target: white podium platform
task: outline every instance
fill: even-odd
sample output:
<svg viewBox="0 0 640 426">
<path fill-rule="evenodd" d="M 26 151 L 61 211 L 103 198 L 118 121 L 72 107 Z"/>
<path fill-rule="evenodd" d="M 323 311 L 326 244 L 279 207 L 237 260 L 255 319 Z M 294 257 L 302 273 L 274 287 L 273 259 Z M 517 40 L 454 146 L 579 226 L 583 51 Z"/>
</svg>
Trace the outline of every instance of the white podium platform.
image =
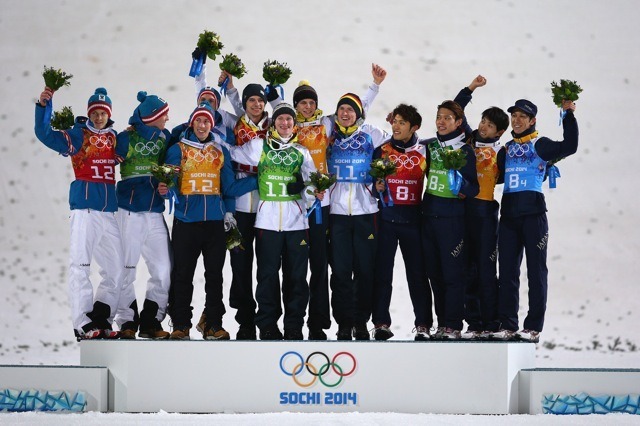
<svg viewBox="0 0 640 426">
<path fill-rule="evenodd" d="M 135 341 L 81 341 L 81 365 L 107 367 L 109 372 L 109 411 L 124 412 L 154 412 L 158 411 L 200 413 L 230 412 L 235 413 L 286 412 L 370 412 L 503 414 L 518 413 L 519 389 L 518 383 L 520 370 L 534 368 L 536 347 L 531 343 L 503 342 L 414 342 L 410 341 L 368 342 L 256 341 Z"/>
</svg>

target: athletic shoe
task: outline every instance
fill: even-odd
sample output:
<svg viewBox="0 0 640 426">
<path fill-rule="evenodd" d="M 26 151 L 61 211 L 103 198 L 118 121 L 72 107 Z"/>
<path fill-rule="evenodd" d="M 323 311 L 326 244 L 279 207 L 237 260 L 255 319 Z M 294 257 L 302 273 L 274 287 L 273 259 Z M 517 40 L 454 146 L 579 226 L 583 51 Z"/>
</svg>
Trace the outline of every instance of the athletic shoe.
<svg viewBox="0 0 640 426">
<path fill-rule="evenodd" d="M 170 340 L 190 340 L 189 331 L 190 333 L 190 327 L 185 327 L 183 328 L 175 328 L 171 333 L 169 337 Z"/>
<path fill-rule="evenodd" d="M 417 341 L 426 341 L 430 340 L 431 337 L 429 328 L 425 326 L 417 326 L 415 329 L 415 336 L 414 340 Z"/>
<path fill-rule="evenodd" d="M 442 332 L 441 337 L 444 340 L 459 340 L 461 337 L 461 331 L 449 327 L 445 327 Z"/>
<path fill-rule="evenodd" d="M 473 330 L 468 330 L 461 334 L 461 338 L 464 340 L 479 340 L 482 333 L 481 331 Z"/>
<path fill-rule="evenodd" d="M 203 340 L 230 340 L 230 336 L 228 332 L 221 327 L 213 326 L 203 331 Z"/>
<path fill-rule="evenodd" d="M 159 340 L 164 340 L 170 338 L 170 333 L 163 330 L 161 323 L 155 318 L 149 323 L 151 324 L 141 323 L 140 330 L 138 336 L 141 338 Z"/>
<path fill-rule="evenodd" d="M 303 334 L 301 330 L 297 329 L 285 329 L 284 334 L 284 340 L 304 340 Z"/>
<path fill-rule="evenodd" d="M 118 339 L 120 335 L 120 332 L 115 330 L 109 329 L 104 329 L 102 330 L 101 331 L 101 338 L 106 339 Z"/>
<path fill-rule="evenodd" d="M 516 333 L 515 331 L 504 329 L 500 329 L 499 331 L 495 332 L 492 333 L 491 338 L 493 339 L 505 341 L 509 341 L 514 340 L 517 338 Z"/>
<path fill-rule="evenodd" d="M 119 338 L 123 340 L 135 340 L 136 338 L 136 330 L 127 328 L 129 329 L 124 329 L 120 330 L 120 333 Z"/>
<path fill-rule="evenodd" d="M 238 330 L 238 331 L 236 335 L 236 340 L 257 340 L 257 336 L 255 326 L 245 326 L 241 325 Z"/>
<path fill-rule="evenodd" d="M 485 331 L 480 332 L 480 334 L 478 338 L 480 340 L 488 340 L 492 339 L 492 338 L 494 331 L 485 330 Z"/>
<path fill-rule="evenodd" d="M 83 330 L 79 332 L 76 331 L 76 335 L 77 341 L 86 340 L 91 340 L 100 339 L 101 337 L 102 331 L 99 329 L 94 328 L 86 331 Z"/>
<path fill-rule="evenodd" d="M 539 338 L 540 332 L 533 330 L 525 329 L 516 333 L 518 338 L 521 340 L 530 342 L 534 343 L 538 343 L 539 342 Z"/>
<path fill-rule="evenodd" d="M 322 341 L 326 341 L 327 340 L 327 336 L 323 329 L 309 329 L 308 336 L 308 340 Z"/>
<path fill-rule="evenodd" d="M 378 341 L 384 341 L 389 340 L 392 336 L 393 338 L 394 334 L 390 329 L 388 325 L 380 325 L 375 327 L 374 334 L 374 339 Z"/>
<path fill-rule="evenodd" d="M 437 327 L 436 331 L 432 336 L 431 338 L 434 340 L 441 340 L 443 339 L 444 327 Z"/>
<path fill-rule="evenodd" d="M 206 327 L 206 316 L 204 312 L 205 311 L 203 311 L 199 320 L 196 326 L 196 330 L 201 333 L 204 333 L 204 331 Z"/>
<path fill-rule="evenodd" d="M 277 326 L 271 326 L 273 327 L 268 327 L 260 330 L 260 340 L 283 340 L 283 335 L 281 331 L 279 330 Z"/>
<path fill-rule="evenodd" d="M 368 329 L 367 328 L 366 324 L 359 324 L 353 327 L 353 335 L 356 341 L 357 340 L 363 341 L 366 340 L 370 340 L 370 333 Z"/>
<path fill-rule="evenodd" d="M 337 340 L 341 341 L 352 340 L 353 336 L 352 331 L 352 327 L 339 327 L 338 329 L 337 336 Z"/>
</svg>

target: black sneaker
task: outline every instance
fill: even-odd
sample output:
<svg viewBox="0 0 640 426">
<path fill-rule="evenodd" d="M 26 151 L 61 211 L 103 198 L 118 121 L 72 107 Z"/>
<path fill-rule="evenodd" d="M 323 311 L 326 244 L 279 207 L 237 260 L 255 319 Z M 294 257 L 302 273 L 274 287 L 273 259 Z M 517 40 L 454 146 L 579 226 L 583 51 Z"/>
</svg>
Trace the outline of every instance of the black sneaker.
<svg viewBox="0 0 640 426">
<path fill-rule="evenodd" d="M 284 334 L 284 340 L 304 340 L 303 334 L 301 330 L 297 329 L 285 329 Z"/>
<path fill-rule="evenodd" d="M 309 329 L 308 338 L 308 340 L 322 341 L 326 341 L 327 340 L 327 336 L 323 329 Z"/>
<path fill-rule="evenodd" d="M 370 340 L 370 334 L 368 329 L 367 328 L 366 324 L 357 324 L 353 329 L 353 335 L 356 341 L 357 340 Z"/>
<path fill-rule="evenodd" d="M 376 326 L 374 332 L 374 339 L 378 341 L 384 341 L 389 340 L 392 336 L 393 338 L 394 334 L 390 329 L 388 325 L 382 325 Z"/>
<path fill-rule="evenodd" d="M 257 336 L 255 326 L 243 326 L 241 325 L 238 330 L 237 334 L 236 335 L 236 340 L 257 340 Z"/>
<path fill-rule="evenodd" d="M 274 327 L 269 327 L 262 330 L 260 330 L 260 340 L 283 340 L 283 335 L 281 331 L 276 327 L 278 326 L 272 326 Z"/>
<path fill-rule="evenodd" d="M 353 335 L 352 332 L 352 327 L 339 327 L 338 329 L 337 336 L 337 340 L 341 341 L 352 340 Z"/>
</svg>

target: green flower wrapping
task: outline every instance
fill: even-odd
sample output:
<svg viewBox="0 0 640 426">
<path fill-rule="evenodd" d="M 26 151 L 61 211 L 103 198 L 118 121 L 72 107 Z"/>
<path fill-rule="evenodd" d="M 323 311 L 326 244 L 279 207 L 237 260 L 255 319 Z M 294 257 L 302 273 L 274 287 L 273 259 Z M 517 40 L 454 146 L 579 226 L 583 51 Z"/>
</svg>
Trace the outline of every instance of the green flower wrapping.
<svg viewBox="0 0 640 426">
<path fill-rule="evenodd" d="M 579 99 L 579 95 L 583 89 L 578 85 L 576 81 L 573 81 L 561 79 L 559 84 L 554 81 L 551 82 L 551 88 L 553 101 L 556 106 L 561 107 L 563 100 L 575 101 Z"/>
<path fill-rule="evenodd" d="M 443 165 L 445 169 L 454 170 L 459 170 L 463 168 L 467 163 L 466 154 L 460 149 L 456 149 L 454 150 L 444 150 L 442 153 Z"/>
<path fill-rule="evenodd" d="M 226 233 L 225 237 L 227 250 L 231 251 L 237 248 L 243 250 L 244 250 L 243 244 L 243 238 L 237 226 L 232 226 Z"/>
<path fill-rule="evenodd" d="M 209 59 L 215 60 L 216 56 L 220 54 L 221 50 L 224 46 L 220 41 L 219 36 L 215 33 L 210 31 L 204 30 L 199 36 L 197 46 L 201 51 L 206 54 Z"/>
<path fill-rule="evenodd" d="M 230 53 L 222 56 L 222 62 L 218 65 L 222 71 L 225 71 L 231 75 L 236 78 L 240 78 L 244 76 L 247 72 L 245 65 L 242 63 L 241 59 L 234 54 Z"/>
<path fill-rule="evenodd" d="M 160 182 L 165 184 L 169 187 L 174 186 L 176 177 L 179 176 L 181 170 L 179 166 L 167 165 L 160 165 L 153 163 L 151 166 L 151 172 L 154 177 Z"/>
<path fill-rule="evenodd" d="M 370 167 L 369 174 L 374 178 L 383 180 L 387 177 L 396 173 L 397 168 L 394 162 L 390 161 L 386 156 L 382 158 L 375 159 L 371 162 Z"/>
<path fill-rule="evenodd" d="M 280 63 L 276 61 L 271 61 L 269 60 L 264 63 L 263 72 L 263 79 L 275 87 L 283 84 L 287 82 L 291 75 L 291 70 L 286 63 Z"/>
<path fill-rule="evenodd" d="M 57 111 L 53 113 L 50 124 L 52 128 L 60 131 L 69 129 L 74 126 L 75 119 L 71 107 L 64 106 L 61 111 Z"/>
<path fill-rule="evenodd" d="M 70 79 L 74 76 L 66 73 L 60 69 L 55 70 L 52 66 L 47 68 L 46 65 L 42 74 L 45 82 L 45 86 L 49 88 L 54 91 L 56 91 L 62 87 L 70 85 Z"/>
<path fill-rule="evenodd" d="M 316 188 L 317 192 L 321 192 L 328 189 L 335 183 L 337 179 L 335 174 L 330 174 L 318 172 L 312 172 L 309 176 L 310 180 L 305 182 L 305 185 L 308 186 L 312 185 Z M 314 195 L 314 192 L 309 189 L 306 192 L 310 195 Z"/>
</svg>

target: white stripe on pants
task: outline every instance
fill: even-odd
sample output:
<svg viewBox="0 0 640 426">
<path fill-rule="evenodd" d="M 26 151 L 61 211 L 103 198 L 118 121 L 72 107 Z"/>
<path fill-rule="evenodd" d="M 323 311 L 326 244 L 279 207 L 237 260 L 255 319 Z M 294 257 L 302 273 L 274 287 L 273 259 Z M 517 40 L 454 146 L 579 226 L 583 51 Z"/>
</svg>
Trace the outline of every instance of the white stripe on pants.
<svg viewBox="0 0 640 426">
<path fill-rule="evenodd" d="M 108 305 L 110 309 L 110 316 L 107 320 L 111 323 L 116 311 L 120 294 L 122 274 L 124 265 L 121 237 L 114 213 L 85 209 L 81 210 L 77 209 L 71 211 L 70 222 L 71 235 L 70 244 L 69 290 L 73 327 L 78 330 L 91 321 L 86 315 L 93 310 L 94 297 L 93 286 L 90 280 L 90 266 L 93 258 L 98 263 L 101 280 L 97 287 L 95 294 L 95 300 Z"/>
<path fill-rule="evenodd" d="M 166 316 L 172 262 L 168 229 L 162 213 L 148 212 L 131 212 L 121 208 L 116 214 L 123 242 L 125 266 L 121 296 L 115 321 L 120 326 L 126 322 L 133 321 L 134 313 L 130 306 L 136 298 L 135 289 L 136 267 L 142 255 L 150 275 L 146 289 L 145 298 L 158 304 L 156 319 L 161 322 Z"/>
</svg>

